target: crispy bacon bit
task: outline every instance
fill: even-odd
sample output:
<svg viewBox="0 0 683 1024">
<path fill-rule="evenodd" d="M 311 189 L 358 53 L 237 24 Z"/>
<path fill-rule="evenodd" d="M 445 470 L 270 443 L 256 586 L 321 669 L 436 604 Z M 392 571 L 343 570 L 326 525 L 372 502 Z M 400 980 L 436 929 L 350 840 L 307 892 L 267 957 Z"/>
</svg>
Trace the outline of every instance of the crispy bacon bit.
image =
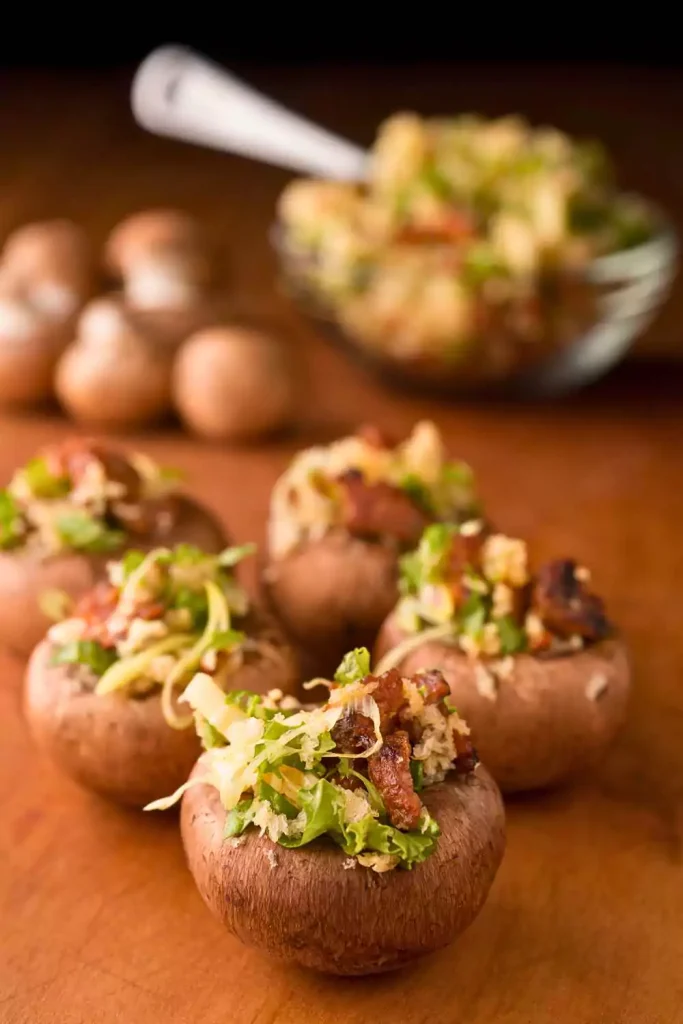
<svg viewBox="0 0 683 1024">
<path fill-rule="evenodd" d="M 158 601 L 149 601 L 135 607 L 135 617 L 146 621 L 150 621 L 161 618 L 164 615 L 165 607 L 163 603 Z"/>
<path fill-rule="evenodd" d="M 83 638 L 97 641 L 107 648 L 114 645 L 108 626 L 108 621 L 118 602 L 118 590 L 107 582 L 102 581 L 96 584 L 93 589 L 76 603 L 73 613 L 74 618 L 82 619 L 86 626 Z"/>
<path fill-rule="evenodd" d="M 407 244 L 414 244 L 456 242 L 466 240 L 474 235 L 476 229 L 474 220 L 467 212 L 451 208 L 442 213 L 437 222 L 427 225 L 418 225 L 406 224 L 399 231 L 398 240 Z"/>
<path fill-rule="evenodd" d="M 411 746 L 409 736 L 405 731 L 399 730 L 386 738 L 380 750 L 368 759 L 368 771 L 370 779 L 380 792 L 390 821 L 394 827 L 404 830 L 409 830 L 418 826 L 422 810 L 421 800 L 415 792 L 410 768 Z"/>
<path fill-rule="evenodd" d="M 349 470 L 338 479 L 342 496 L 342 523 L 352 535 L 374 539 L 389 536 L 405 546 L 416 545 L 424 529 L 429 523 L 429 518 L 414 504 L 409 495 L 400 489 L 384 482 L 367 484 L 359 471 Z"/>
<path fill-rule="evenodd" d="M 448 562 L 448 577 L 459 578 L 468 568 L 476 572 L 481 571 L 481 552 L 484 542 L 491 531 L 486 523 L 482 523 L 481 531 L 474 533 L 457 533 L 452 538 Z"/>
<path fill-rule="evenodd" d="M 579 636 L 588 641 L 597 641 L 607 636 L 613 629 L 605 614 L 603 602 L 598 596 L 588 591 L 584 582 L 576 576 L 577 564 L 572 560 L 566 559 L 549 562 L 540 569 L 534 582 L 532 596 L 533 607 L 545 627 L 560 638 Z"/>
<path fill-rule="evenodd" d="M 361 754 L 372 746 L 376 739 L 374 726 L 372 720 L 366 716 L 354 711 L 342 716 L 334 726 L 331 734 L 338 750 L 344 753 Z"/>
<path fill-rule="evenodd" d="M 479 758 L 469 737 L 454 731 L 453 735 L 456 752 L 456 759 L 454 763 L 454 769 L 457 774 L 470 774 L 475 768 L 479 762 Z"/>
<path fill-rule="evenodd" d="M 426 704 L 438 704 L 443 701 L 450 695 L 450 687 L 440 670 L 432 670 L 430 671 L 421 673 L 413 679 Z"/>
<path fill-rule="evenodd" d="M 363 424 L 357 431 L 355 435 L 372 447 L 383 450 L 395 447 L 396 442 L 378 427 L 373 424 Z"/>
<path fill-rule="evenodd" d="M 376 681 L 377 685 L 373 691 L 372 696 L 377 704 L 380 712 L 380 727 L 383 735 L 391 730 L 396 724 L 398 715 L 406 703 L 401 676 L 398 669 L 394 668 L 377 677 L 369 676 L 367 681 Z"/>
</svg>

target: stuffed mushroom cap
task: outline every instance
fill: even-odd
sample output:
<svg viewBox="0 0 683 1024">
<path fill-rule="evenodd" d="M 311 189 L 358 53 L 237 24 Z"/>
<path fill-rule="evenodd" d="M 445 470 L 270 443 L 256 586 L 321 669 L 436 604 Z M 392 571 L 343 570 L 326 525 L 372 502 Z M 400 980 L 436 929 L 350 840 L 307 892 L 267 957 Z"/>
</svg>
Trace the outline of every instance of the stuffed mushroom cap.
<svg viewBox="0 0 683 1024">
<path fill-rule="evenodd" d="M 185 544 L 172 549 L 160 548 L 148 553 L 130 550 L 121 561 L 109 563 L 106 577 L 75 603 L 48 632 L 31 657 L 26 678 L 25 707 L 35 738 L 62 770 L 78 782 L 122 803 L 141 807 L 182 785 L 202 749 L 192 717 L 177 701 L 187 681 L 199 667 L 211 673 L 221 691 L 251 687 L 255 693 L 275 690 L 280 698 L 297 687 L 297 664 L 280 632 L 248 600 L 234 578 L 234 565 L 249 549 L 233 547 L 213 556 Z"/>
<path fill-rule="evenodd" d="M 185 541 L 209 552 L 220 552 L 227 544 L 226 530 L 216 516 L 180 491 L 176 480 L 166 478 L 162 469 L 144 455 L 127 455 L 82 439 L 76 439 L 48 448 L 16 472 L 8 487 L 0 493 L 0 644 L 24 656 L 43 638 L 50 621 L 42 607 L 42 596 L 56 590 L 78 599 L 103 573 L 107 562 L 129 547 L 147 550 L 163 545 L 172 546 Z"/>
<path fill-rule="evenodd" d="M 296 640 L 322 655 L 321 671 L 330 673 L 347 647 L 372 643 L 384 617 L 397 600 L 398 557 L 415 544 L 427 524 L 434 520 L 467 516 L 477 506 L 470 467 L 449 461 L 438 432 L 432 423 L 419 423 L 405 442 L 394 445 L 373 427 L 331 445 L 302 451 L 278 480 L 272 494 L 268 530 L 268 558 L 263 573 L 263 583 L 270 602 Z"/>
<path fill-rule="evenodd" d="M 630 667 L 626 647 L 618 636 L 568 654 L 547 658 L 525 653 L 486 666 L 441 641 L 428 641 L 399 662 L 399 671 L 410 674 L 428 667 L 440 670 L 450 685 L 453 702 L 476 734 L 478 754 L 503 791 L 509 793 L 550 787 L 592 771 L 626 720 L 630 687 Z M 407 638 L 391 616 L 382 628 L 377 645 L 377 659 Z"/>
<path fill-rule="evenodd" d="M 201 746 L 194 729 L 172 730 L 164 719 L 158 694 L 139 699 L 131 699 L 119 693 L 101 695 L 83 688 L 74 671 L 67 666 L 52 663 L 55 648 L 45 640 L 37 646 L 31 657 L 27 670 L 24 701 L 25 713 L 35 741 L 61 769 L 78 783 L 120 803 L 140 808 L 182 782 L 201 753 Z"/>
<path fill-rule="evenodd" d="M 289 706 L 243 694 L 223 699 L 210 680 L 198 674 L 185 692 L 198 722 L 209 721 L 217 742 L 202 756 L 189 780 L 179 791 L 149 808 L 164 809 L 182 797 L 181 830 L 190 868 L 205 902 L 234 935 L 278 957 L 323 971 L 340 974 L 369 974 L 393 969 L 450 942 L 480 911 L 501 860 L 504 846 L 504 814 L 499 790 L 485 770 L 479 768 L 467 725 L 445 702 L 449 687 L 437 672 L 403 679 L 395 670 L 378 676 L 369 672 L 369 652 L 360 649 L 347 653 L 329 686 L 329 697 L 322 706 Z"/>
<path fill-rule="evenodd" d="M 416 552 L 406 557 L 402 567 L 403 596 L 382 627 L 374 650 L 379 668 L 395 667 L 406 674 L 429 668 L 440 671 L 450 685 L 453 702 L 475 732 L 479 755 L 505 793 L 547 787 L 592 769 L 625 720 L 630 686 L 630 669 L 625 644 L 605 615 L 602 600 L 588 588 L 589 571 L 566 558 L 546 563 L 533 573 L 528 569 L 526 543 L 479 529 L 430 527 Z"/>
<path fill-rule="evenodd" d="M 301 849 L 285 849 L 253 831 L 239 843 L 224 838 L 226 815 L 215 788 L 200 785 L 186 792 L 181 807 L 181 833 L 189 866 L 204 902 L 235 937 L 277 958 L 326 973 L 341 975 L 366 975 L 394 970 L 451 943 L 480 913 L 503 856 L 505 844 L 504 812 L 499 790 L 483 766 L 470 778 L 444 781 L 426 792 L 423 802 L 442 828 L 435 854 L 411 870 L 376 874 L 350 860 L 324 837 Z M 201 777 L 201 761 L 194 770 L 193 777 Z"/>
</svg>

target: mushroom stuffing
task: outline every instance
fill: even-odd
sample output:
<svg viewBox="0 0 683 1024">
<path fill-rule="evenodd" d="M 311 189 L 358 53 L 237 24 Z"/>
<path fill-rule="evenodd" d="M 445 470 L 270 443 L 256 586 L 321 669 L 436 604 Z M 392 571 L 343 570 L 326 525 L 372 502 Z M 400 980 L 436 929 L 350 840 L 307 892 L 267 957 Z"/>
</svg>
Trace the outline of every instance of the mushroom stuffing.
<svg viewBox="0 0 683 1024">
<path fill-rule="evenodd" d="M 378 671 L 396 667 L 409 673 L 424 665 L 444 672 L 455 702 L 475 730 L 482 759 L 505 791 L 536 788 L 553 784 L 588 767 L 607 746 L 624 719 L 631 674 L 624 645 L 606 615 L 602 600 L 589 588 L 590 572 L 569 559 L 554 560 L 531 572 L 526 542 L 493 532 L 479 519 L 456 526 L 437 524 L 427 528 L 417 549 L 401 560 L 401 598 L 383 626 L 377 642 Z"/>
<path fill-rule="evenodd" d="M 349 646 L 371 644 L 379 627 L 397 599 L 398 556 L 415 545 L 426 525 L 435 520 L 453 520 L 470 517 L 477 508 L 472 471 L 466 464 L 450 460 L 435 425 L 423 421 L 401 444 L 392 444 L 373 426 L 328 446 L 301 451 L 278 481 L 272 493 L 268 531 L 268 560 L 262 577 L 269 600 L 291 635 L 311 652 L 317 671 L 330 672 Z"/>
<path fill-rule="evenodd" d="M 192 706 L 199 730 L 210 740 L 190 779 L 171 797 L 155 802 L 147 809 L 166 809 L 183 796 L 181 825 L 188 859 L 203 897 L 227 926 L 240 937 L 288 959 L 334 973 L 359 974 L 387 970 L 451 941 L 474 917 L 483 904 L 504 848 L 504 816 L 498 788 L 478 763 L 467 725 L 448 702 L 449 688 L 438 671 L 403 677 L 395 670 L 374 676 L 366 648 L 347 653 L 328 688 L 329 697 L 323 706 L 290 706 L 277 695 L 225 694 L 202 672 L 193 679 L 181 698 Z M 416 916 L 396 911 L 401 900 L 410 900 Z M 281 882 L 275 869 L 284 868 Z"/>
<path fill-rule="evenodd" d="M 251 545 L 227 549 L 214 556 L 190 545 L 182 544 L 172 549 L 160 548 L 147 552 L 129 550 L 121 561 L 109 563 L 107 577 L 67 610 L 64 618 L 52 626 L 32 656 L 27 675 L 26 702 L 28 717 L 37 738 L 65 771 L 84 784 L 122 802 L 140 806 L 183 781 L 201 750 L 190 715 L 179 712 L 175 698 L 198 669 L 211 674 L 215 687 L 293 690 L 298 668 L 278 630 L 253 607 L 234 577 L 234 567 L 254 549 Z"/>
<path fill-rule="evenodd" d="M 102 570 L 107 558 L 133 544 L 147 548 L 184 540 L 210 551 L 220 551 L 226 544 L 224 530 L 211 513 L 178 491 L 178 474 L 161 468 L 143 454 L 124 454 L 101 444 L 78 438 L 48 447 L 16 472 L 6 488 L 0 491 L 0 642 L 21 653 L 28 653 L 43 635 L 50 622 L 40 609 L 43 591 L 64 590 L 72 597 L 79 596 L 91 587 Z"/>
</svg>

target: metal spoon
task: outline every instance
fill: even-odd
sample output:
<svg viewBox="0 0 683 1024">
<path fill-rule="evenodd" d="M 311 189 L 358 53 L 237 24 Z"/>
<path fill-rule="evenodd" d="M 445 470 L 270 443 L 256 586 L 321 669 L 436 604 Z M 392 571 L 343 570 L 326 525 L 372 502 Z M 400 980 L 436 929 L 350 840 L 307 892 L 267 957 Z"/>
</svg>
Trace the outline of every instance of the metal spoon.
<svg viewBox="0 0 683 1024">
<path fill-rule="evenodd" d="M 131 99 L 134 116 L 140 125 L 153 133 L 248 157 L 297 172 L 336 180 L 363 180 L 368 173 L 369 153 L 269 99 L 199 54 L 179 46 L 163 46 L 152 53 L 140 66 L 133 81 Z M 636 248 L 595 260 L 589 269 L 590 280 L 610 291 L 604 300 L 601 320 L 571 345 L 550 355 L 543 363 L 515 374 L 504 383 L 505 391 L 538 396 L 553 396 L 576 389 L 604 375 L 623 356 L 652 320 L 670 290 L 675 275 L 678 249 L 675 234 L 667 219 L 657 211 L 659 230 L 653 239 Z"/>
</svg>

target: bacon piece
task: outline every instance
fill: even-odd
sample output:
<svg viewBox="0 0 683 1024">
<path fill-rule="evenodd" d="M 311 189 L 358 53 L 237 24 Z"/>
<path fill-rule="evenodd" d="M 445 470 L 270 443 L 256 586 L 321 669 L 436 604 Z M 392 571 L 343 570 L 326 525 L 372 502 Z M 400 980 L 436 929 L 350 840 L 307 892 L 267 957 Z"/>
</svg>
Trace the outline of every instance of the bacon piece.
<svg viewBox="0 0 683 1024">
<path fill-rule="evenodd" d="M 490 528 L 487 523 L 483 523 L 478 533 L 458 533 L 453 536 L 448 557 L 448 566 L 447 571 L 449 578 L 459 578 L 468 568 L 476 572 L 481 571 L 481 553 L 485 540 L 490 534 Z"/>
<path fill-rule="evenodd" d="M 369 777 L 382 796 L 389 820 L 394 827 L 404 830 L 409 830 L 417 827 L 421 816 L 422 804 L 419 796 L 415 792 L 410 767 L 411 746 L 408 734 L 401 729 L 386 738 L 380 750 L 368 759 L 368 769 Z"/>
<path fill-rule="evenodd" d="M 454 732 L 454 744 L 456 751 L 456 758 L 453 764 L 454 771 L 459 775 L 469 774 L 473 771 L 479 762 L 479 758 L 469 736 Z"/>
<path fill-rule="evenodd" d="M 413 680 L 416 684 L 426 704 L 430 705 L 439 704 L 445 700 L 450 694 L 450 687 L 440 670 L 431 670 L 419 674 L 413 677 Z"/>
<path fill-rule="evenodd" d="M 373 424 L 364 424 L 356 431 L 356 436 L 363 440 L 372 447 L 382 450 L 389 449 L 395 447 L 396 442 L 377 426 Z"/>
<path fill-rule="evenodd" d="M 393 668 L 379 676 L 368 676 L 364 682 L 376 681 L 377 685 L 371 695 L 377 704 L 380 712 L 380 728 L 383 735 L 391 731 L 395 727 L 400 711 L 406 706 L 406 699 L 404 694 L 402 678 L 397 668 Z"/>
<path fill-rule="evenodd" d="M 331 734 L 338 751 L 351 754 L 360 754 L 369 749 L 376 741 L 375 729 L 371 719 L 357 712 L 353 711 L 342 716 L 333 727 Z"/>
<path fill-rule="evenodd" d="M 355 536 L 372 539 L 387 537 L 394 539 L 404 546 L 416 546 L 424 529 L 430 522 L 429 517 L 415 505 L 409 495 L 400 489 L 384 482 L 367 484 L 359 471 L 351 470 L 338 477 L 342 498 L 342 522 L 349 532 Z"/>
<path fill-rule="evenodd" d="M 164 604 L 159 601 L 149 601 L 135 607 L 135 618 L 139 618 L 148 621 L 159 619 L 164 615 L 166 609 Z"/>
<path fill-rule="evenodd" d="M 605 614 L 603 602 L 598 596 L 588 591 L 583 581 L 576 577 L 577 563 L 571 559 L 551 561 L 543 566 L 536 575 L 532 592 L 532 606 L 547 629 L 556 636 L 564 639 L 577 635 L 588 641 L 597 641 L 607 636 L 613 629 Z"/>
<path fill-rule="evenodd" d="M 81 598 L 74 607 L 73 617 L 84 621 L 85 625 L 84 638 L 96 641 L 105 647 L 114 647 L 114 640 L 109 632 L 108 621 L 117 605 L 119 596 L 118 590 L 107 582 L 103 581 L 96 584 L 92 590 Z"/>
</svg>

